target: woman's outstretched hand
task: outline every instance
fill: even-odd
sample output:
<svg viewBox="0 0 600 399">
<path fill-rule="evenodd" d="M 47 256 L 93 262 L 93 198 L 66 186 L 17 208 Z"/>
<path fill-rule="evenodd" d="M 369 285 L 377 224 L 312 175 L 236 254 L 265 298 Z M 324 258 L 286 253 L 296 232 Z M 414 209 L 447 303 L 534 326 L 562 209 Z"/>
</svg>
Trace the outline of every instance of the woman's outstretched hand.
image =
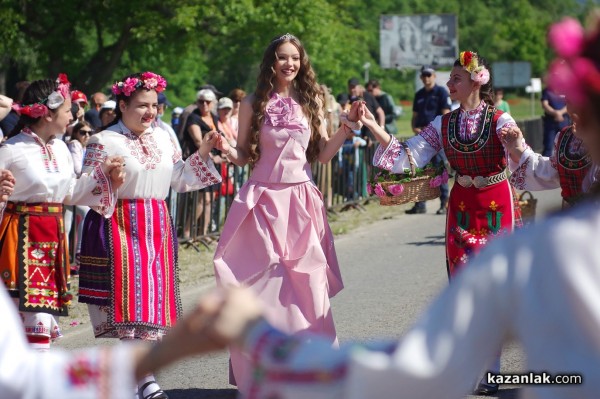
<svg viewBox="0 0 600 399">
<path fill-rule="evenodd" d="M 217 131 L 214 130 L 207 133 L 203 136 L 201 144 L 199 150 L 199 154 L 204 161 L 208 161 L 208 156 L 211 151 L 217 144 L 221 136 Z"/>
</svg>

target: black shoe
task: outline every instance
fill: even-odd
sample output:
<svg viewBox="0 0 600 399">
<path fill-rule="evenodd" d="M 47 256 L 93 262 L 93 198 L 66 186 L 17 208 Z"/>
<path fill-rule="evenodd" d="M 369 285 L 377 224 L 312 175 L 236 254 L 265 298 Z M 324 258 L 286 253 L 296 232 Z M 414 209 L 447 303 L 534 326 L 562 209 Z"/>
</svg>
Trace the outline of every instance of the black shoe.
<svg viewBox="0 0 600 399">
<path fill-rule="evenodd" d="M 419 208 L 415 206 L 414 207 L 410 209 L 405 211 L 406 214 L 422 214 L 426 213 L 426 209 L 424 208 Z"/>
<path fill-rule="evenodd" d="M 436 211 L 436 214 L 441 215 L 443 215 L 447 213 L 446 208 L 444 207 L 442 207 Z"/>
<path fill-rule="evenodd" d="M 480 383 L 474 393 L 476 395 L 488 396 L 497 393 L 499 388 L 499 384 L 491 384 L 491 385 Z"/>
</svg>

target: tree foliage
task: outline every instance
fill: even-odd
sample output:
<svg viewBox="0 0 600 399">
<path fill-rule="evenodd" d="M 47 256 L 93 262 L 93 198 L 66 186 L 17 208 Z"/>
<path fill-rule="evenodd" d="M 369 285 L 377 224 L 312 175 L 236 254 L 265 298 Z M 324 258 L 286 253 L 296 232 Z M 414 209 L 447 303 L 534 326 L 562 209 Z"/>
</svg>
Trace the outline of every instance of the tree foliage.
<svg viewBox="0 0 600 399">
<path fill-rule="evenodd" d="M 299 36 L 305 45 L 320 81 L 332 87 L 335 92 L 343 91 L 348 77 L 363 76 L 363 63 L 371 63 L 370 76 L 381 80 L 385 89 L 399 98 L 412 98 L 414 75 L 412 71 L 384 70 L 379 67 L 379 14 L 455 13 L 458 17 L 460 48 L 477 50 L 490 61 L 531 61 L 534 75 L 541 76 L 552 54 L 546 44 L 546 32 L 549 24 L 565 15 L 580 17 L 593 5 L 574 0 L 409 0 L 400 2 L 396 0 L 240 0 L 235 2 L 222 0 L 95 0 L 64 0 L 59 3 L 28 0 L 0 0 L 0 47 L 3 62 L 0 66 L 0 83 L 6 76 L 8 93 L 14 81 L 52 76 L 66 71 L 76 87 L 89 93 L 107 89 L 113 81 L 135 71 L 156 70 L 169 80 L 168 94 L 172 102 L 182 105 L 191 102 L 198 87 L 210 81 L 224 92 L 238 86 L 250 91 L 254 88 L 257 69 L 266 46 L 274 37 L 289 32 Z"/>
</svg>

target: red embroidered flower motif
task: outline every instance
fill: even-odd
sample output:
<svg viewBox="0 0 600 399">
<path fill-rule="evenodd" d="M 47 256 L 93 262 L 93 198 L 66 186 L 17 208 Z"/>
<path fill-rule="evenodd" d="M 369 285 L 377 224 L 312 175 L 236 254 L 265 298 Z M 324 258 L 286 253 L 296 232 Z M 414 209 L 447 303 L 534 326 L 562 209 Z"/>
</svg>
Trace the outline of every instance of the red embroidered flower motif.
<svg viewBox="0 0 600 399">
<path fill-rule="evenodd" d="M 81 357 L 76 359 L 67 369 L 67 374 L 69 383 L 73 386 L 80 386 L 92 384 L 98 379 L 100 375 L 99 371 L 96 366 L 92 365 L 88 358 Z"/>
</svg>

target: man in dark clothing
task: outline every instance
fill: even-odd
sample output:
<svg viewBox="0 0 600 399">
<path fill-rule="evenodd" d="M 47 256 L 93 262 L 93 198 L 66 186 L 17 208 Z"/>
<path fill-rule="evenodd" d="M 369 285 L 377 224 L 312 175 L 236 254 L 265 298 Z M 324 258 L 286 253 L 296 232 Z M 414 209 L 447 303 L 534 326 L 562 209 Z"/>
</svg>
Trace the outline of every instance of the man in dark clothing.
<svg viewBox="0 0 600 399">
<path fill-rule="evenodd" d="M 383 91 L 382 91 L 380 83 L 376 79 L 371 79 L 367 84 L 367 92 L 374 96 L 376 100 L 384 112 L 385 118 L 385 129 L 389 134 L 394 135 L 398 132 L 396 124 L 397 115 L 396 111 L 396 107 L 392 98 L 391 95 Z"/>
<path fill-rule="evenodd" d="M 451 104 L 448 93 L 443 87 L 439 86 L 435 83 L 435 70 L 429 66 L 422 66 L 420 77 L 423 83 L 424 87 L 417 91 L 414 98 L 413 107 L 413 114 L 411 122 L 412 129 L 415 135 L 419 134 L 436 116 L 445 114 L 449 112 Z M 445 183 L 440 186 L 441 194 L 440 198 L 441 204 L 440 209 L 435 213 L 440 214 L 445 214 L 448 197 L 448 184 Z M 408 214 L 415 214 L 426 213 L 426 202 L 416 202 L 413 207 L 405 212 Z M 446 161 L 443 151 L 432 159 L 433 163 L 437 165 Z"/>
</svg>

